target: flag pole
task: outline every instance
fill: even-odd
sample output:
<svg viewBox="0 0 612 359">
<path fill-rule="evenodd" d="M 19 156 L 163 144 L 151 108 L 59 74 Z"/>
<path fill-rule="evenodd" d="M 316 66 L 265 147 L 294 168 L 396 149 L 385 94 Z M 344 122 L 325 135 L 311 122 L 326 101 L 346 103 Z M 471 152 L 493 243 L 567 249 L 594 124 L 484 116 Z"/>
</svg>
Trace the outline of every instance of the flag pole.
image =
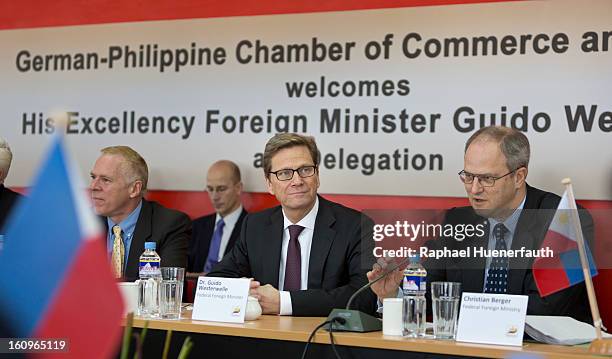
<svg viewBox="0 0 612 359">
<path fill-rule="evenodd" d="M 566 191 L 568 198 L 573 225 L 575 230 L 578 244 L 578 248 L 589 301 L 591 311 L 596 334 L 598 340 L 602 340 L 602 335 L 601 330 L 602 322 L 599 311 L 593 284 L 589 265 L 585 249 L 585 244 L 573 191 L 571 180 L 570 178 L 564 178 L 561 183 L 566 186 Z"/>
</svg>

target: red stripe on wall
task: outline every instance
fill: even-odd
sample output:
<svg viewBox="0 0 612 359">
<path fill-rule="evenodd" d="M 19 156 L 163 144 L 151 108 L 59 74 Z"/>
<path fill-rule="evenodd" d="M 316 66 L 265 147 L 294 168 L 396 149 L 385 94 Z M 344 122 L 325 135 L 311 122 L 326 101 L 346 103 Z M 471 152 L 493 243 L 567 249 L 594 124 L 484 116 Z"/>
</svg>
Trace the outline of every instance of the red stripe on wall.
<svg viewBox="0 0 612 359">
<path fill-rule="evenodd" d="M 142 0 L 122 1 L 94 0 L 59 0 L 49 1 L 27 0 L 18 1 L 8 0 L 0 0 L 0 29 L 13 29 L 94 24 L 145 21 L 259 15 L 322 12 L 407 7 L 446 5 L 476 3 L 518 1 L 519 0 L 355 0 L 351 1 L 335 0 L 296 0 L 292 1 L 280 0 L 267 1 L 253 0 L 206 0 L 202 1 L 192 0 L 156 0 L 146 1 Z"/>
</svg>

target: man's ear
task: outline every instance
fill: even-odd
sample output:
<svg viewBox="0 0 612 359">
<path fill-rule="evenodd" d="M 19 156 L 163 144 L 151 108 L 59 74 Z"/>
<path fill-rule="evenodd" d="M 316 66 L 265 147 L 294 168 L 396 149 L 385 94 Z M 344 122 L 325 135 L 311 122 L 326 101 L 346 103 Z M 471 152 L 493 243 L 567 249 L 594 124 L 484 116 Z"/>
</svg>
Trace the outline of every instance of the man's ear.
<svg viewBox="0 0 612 359">
<path fill-rule="evenodd" d="M 236 186 L 238 186 L 238 193 L 241 194 L 242 192 L 244 187 L 242 182 L 241 181 L 237 183 Z"/>
<path fill-rule="evenodd" d="M 526 178 L 528 173 L 528 169 L 525 167 L 520 167 L 522 168 L 517 169 L 515 173 L 515 182 L 518 188 L 524 185 L 526 181 Z"/>
<path fill-rule="evenodd" d="M 270 194 L 275 195 L 274 191 L 273 190 L 271 181 L 269 175 L 264 175 L 268 191 Z"/>
<path fill-rule="evenodd" d="M 129 194 L 130 198 L 135 198 L 141 196 L 141 195 L 143 184 L 141 180 L 135 180 L 130 187 L 130 192 Z"/>
</svg>

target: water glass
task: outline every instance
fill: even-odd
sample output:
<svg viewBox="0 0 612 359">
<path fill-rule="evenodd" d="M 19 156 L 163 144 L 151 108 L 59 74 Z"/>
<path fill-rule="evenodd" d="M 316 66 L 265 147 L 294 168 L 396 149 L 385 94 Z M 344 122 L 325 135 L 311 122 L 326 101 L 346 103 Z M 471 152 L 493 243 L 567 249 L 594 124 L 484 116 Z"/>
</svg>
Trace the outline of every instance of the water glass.
<svg viewBox="0 0 612 359">
<path fill-rule="evenodd" d="M 172 319 L 176 320 L 181 318 L 181 308 L 183 291 L 184 275 L 184 268 L 174 267 L 162 267 L 161 270 L 162 279 L 160 289 L 160 317 L 163 319 Z"/>
<path fill-rule="evenodd" d="M 457 282 L 432 282 L 431 289 L 433 316 L 433 321 L 434 337 L 437 339 L 455 339 L 458 315 L 459 301 L 461 294 L 461 284 Z"/>
</svg>

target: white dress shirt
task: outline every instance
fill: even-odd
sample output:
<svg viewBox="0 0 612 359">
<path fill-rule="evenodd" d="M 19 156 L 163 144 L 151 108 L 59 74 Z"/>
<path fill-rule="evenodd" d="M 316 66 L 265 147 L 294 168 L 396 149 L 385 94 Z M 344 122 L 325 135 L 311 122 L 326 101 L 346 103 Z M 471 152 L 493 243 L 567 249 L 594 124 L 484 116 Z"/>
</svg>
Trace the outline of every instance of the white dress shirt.
<svg viewBox="0 0 612 359">
<path fill-rule="evenodd" d="M 286 261 L 289 241 L 290 237 L 288 227 L 295 224 L 304 227 L 298 238 L 300 244 L 301 254 L 301 290 L 307 290 L 310 252 L 312 242 L 316 219 L 319 207 L 319 202 L 317 197 L 314 205 L 308 214 L 297 223 L 293 223 L 288 219 L 283 209 L 283 215 L 284 219 L 280 266 L 279 271 L 280 310 L 280 315 L 292 315 L 292 310 L 291 297 L 289 292 L 284 290 L 284 284 Z"/>
<path fill-rule="evenodd" d="M 227 246 L 233 230 L 241 214 L 243 209 L 241 204 L 237 209 L 232 212 L 224 217 L 217 213 L 215 221 L 215 229 L 219 219 L 223 218 L 225 225 L 223 229 L 223 233 L 221 239 L 217 261 L 221 261 L 225 252 Z"/>
</svg>

